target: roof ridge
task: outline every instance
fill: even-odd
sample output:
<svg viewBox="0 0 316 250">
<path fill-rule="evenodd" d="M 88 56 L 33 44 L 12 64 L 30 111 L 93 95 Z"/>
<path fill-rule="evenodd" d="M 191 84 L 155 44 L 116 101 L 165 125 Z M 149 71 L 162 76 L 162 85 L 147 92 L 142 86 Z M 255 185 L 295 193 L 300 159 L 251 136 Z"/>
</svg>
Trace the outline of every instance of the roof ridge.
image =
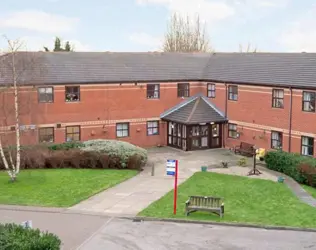
<svg viewBox="0 0 316 250">
<path fill-rule="evenodd" d="M 197 107 L 200 102 L 201 98 L 201 96 L 197 97 L 196 101 L 191 111 L 191 112 L 188 117 L 186 121 L 187 122 L 189 122 L 191 119 L 193 115 L 196 110 Z"/>
<path fill-rule="evenodd" d="M 162 118 L 179 109 L 187 105 L 198 98 L 200 95 L 201 94 L 196 94 L 198 95 L 195 95 L 186 100 L 183 100 L 185 101 L 179 103 L 172 107 L 173 108 L 168 109 L 161 114 L 160 117 L 161 118 Z"/>
<path fill-rule="evenodd" d="M 221 111 L 220 110 L 217 106 L 208 100 L 205 96 L 201 96 L 204 101 L 212 108 L 220 115 L 226 118 L 227 118 L 226 114 L 225 114 Z"/>
</svg>

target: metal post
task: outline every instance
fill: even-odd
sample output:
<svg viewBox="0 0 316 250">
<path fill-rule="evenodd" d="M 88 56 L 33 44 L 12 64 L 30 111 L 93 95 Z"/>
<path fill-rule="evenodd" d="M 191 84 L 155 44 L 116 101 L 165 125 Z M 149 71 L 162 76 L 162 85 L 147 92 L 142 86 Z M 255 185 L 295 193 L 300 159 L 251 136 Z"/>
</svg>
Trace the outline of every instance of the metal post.
<svg viewBox="0 0 316 250">
<path fill-rule="evenodd" d="M 155 174 L 155 165 L 156 164 L 152 163 L 151 176 L 154 176 Z"/>
</svg>

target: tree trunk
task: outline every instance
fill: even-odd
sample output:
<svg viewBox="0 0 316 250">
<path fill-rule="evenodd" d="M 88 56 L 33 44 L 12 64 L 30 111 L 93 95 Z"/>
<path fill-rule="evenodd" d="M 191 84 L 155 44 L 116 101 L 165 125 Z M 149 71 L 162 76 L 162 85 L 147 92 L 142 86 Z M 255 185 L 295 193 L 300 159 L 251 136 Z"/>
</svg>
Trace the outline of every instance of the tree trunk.
<svg viewBox="0 0 316 250">
<path fill-rule="evenodd" d="M 14 176 L 15 176 L 19 173 L 20 169 L 21 153 L 20 135 L 19 116 L 19 112 L 18 93 L 17 78 L 17 74 L 15 66 L 15 53 L 12 53 L 12 62 L 13 68 L 12 66 L 13 73 L 14 93 L 14 97 L 15 117 L 15 121 L 16 141 L 16 145 L 17 149 L 16 156 L 16 160 L 15 167 L 14 165 L 11 167 L 14 167 L 13 171 L 14 171 Z"/>
<path fill-rule="evenodd" d="M 8 162 L 5 156 L 2 144 L 1 136 L 0 138 L 0 155 L 6 170 L 11 179 L 11 181 L 15 181 L 16 177 L 15 173 L 10 169 Z"/>
</svg>

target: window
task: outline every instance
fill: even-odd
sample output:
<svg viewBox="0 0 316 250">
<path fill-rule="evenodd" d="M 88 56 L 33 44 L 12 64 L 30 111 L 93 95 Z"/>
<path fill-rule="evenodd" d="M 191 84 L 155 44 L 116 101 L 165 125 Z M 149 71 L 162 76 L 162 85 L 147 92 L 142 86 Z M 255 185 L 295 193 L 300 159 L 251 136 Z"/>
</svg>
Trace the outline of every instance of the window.
<svg viewBox="0 0 316 250">
<path fill-rule="evenodd" d="M 237 101 L 238 99 L 238 86 L 236 86 L 230 85 L 228 88 L 228 99 L 231 100 Z"/>
<path fill-rule="evenodd" d="M 54 128 L 52 127 L 48 127 L 46 128 L 39 128 L 39 143 L 50 143 L 54 142 Z"/>
<path fill-rule="evenodd" d="M 228 137 L 233 138 L 237 138 L 237 126 L 238 125 L 229 123 L 228 126 Z"/>
<path fill-rule="evenodd" d="M 54 99 L 53 91 L 53 87 L 39 87 L 38 90 L 38 101 L 41 103 L 52 103 Z"/>
<path fill-rule="evenodd" d="M 117 124 L 116 125 L 116 133 L 117 137 L 128 137 L 129 135 L 129 123 L 119 123 Z"/>
<path fill-rule="evenodd" d="M 147 99 L 159 99 L 160 97 L 160 84 L 147 84 Z"/>
<path fill-rule="evenodd" d="M 80 101 L 80 87 L 78 86 L 72 86 L 70 87 L 66 87 L 65 90 L 65 98 L 66 102 L 76 102 Z"/>
<path fill-rule="evenodd" d="M 272 107 L 277 108 L 283 108 L 284 106 L 284 90 L 280 89 L 273 89 L 272 94 Z"/>
<path fill-rule="evenodd" d="M 271 148 L 274 149 L 282 149 L 282 133 L 277 131 L 272 131 L 271 134 Z"/>
<path fill-rule="evenodd" d="M 207 86 L 207 97 L 214 98 L 215 98 L 215 89 L 216 91 L 215 86 L 215 84 L 208 83 Z"/>
<path fill-rule="evenodd" d="M 147 135 L 158 135 L 159 133 L 159 121 L 148 121 L 147 124 Z"/>
<path fill-rule="evenodd" d="M 302 110 L 304 111 L 311 112 L 315 112 L 315 93 L 313 92 L 303 92 L 303 99 Z"/>
<path fill-rule="evenodd" d="M 302 136 L 301 141 L 301 150 L 302 155 L 311 156 L 313 156 L 314 152 L 314 138 L 310 137 Z"/>
<path fill-rule="evenodd" d="M 189 97 L 189 83 L 178 83 L 178 97 Z"/>
<path fill-rule="evenodd" d="M 80 141 L 80 126 L 67 126 L 66 129 L 66 140 L 67 142 L 74 141 Z"/>
</svg>

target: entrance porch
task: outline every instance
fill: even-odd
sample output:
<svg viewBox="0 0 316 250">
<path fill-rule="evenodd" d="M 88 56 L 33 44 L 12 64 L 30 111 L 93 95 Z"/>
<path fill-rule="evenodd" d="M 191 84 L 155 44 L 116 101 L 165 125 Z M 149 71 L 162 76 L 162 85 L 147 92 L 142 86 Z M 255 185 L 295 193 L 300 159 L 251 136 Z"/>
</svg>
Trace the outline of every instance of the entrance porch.
<svg viewBox="0 0 316 250">
<path fill-rule="evenodd" d="M 161 119 L 167 122 L 167 145 L 187 151 L 188 150 L 195 150 L 215 148 L 221 148 L 223 145 L 223 132 L 224 134 L 223 126 L 227 121 L 227 119 L 221 111 L 204 96 L 202 94 L 198 94 L 168 110 L 161 115 Z"/>
<path fill-rule="evenodd" d="M 221 148 L 222 146 L 222 123 L 217 123 L 198 125 L 187 125 L 174 122 L 168 122 L 167 145 L 184 150 L 196 150 L 200 149 Z"/>
</svg>

